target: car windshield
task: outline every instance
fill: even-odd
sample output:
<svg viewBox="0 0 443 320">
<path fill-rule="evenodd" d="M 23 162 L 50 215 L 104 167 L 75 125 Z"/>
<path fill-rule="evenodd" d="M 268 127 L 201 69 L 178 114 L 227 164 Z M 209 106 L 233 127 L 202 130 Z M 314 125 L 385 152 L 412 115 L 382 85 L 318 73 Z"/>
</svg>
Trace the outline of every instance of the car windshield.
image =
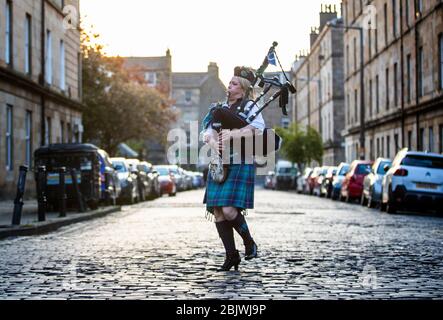
<svg viewBox="0 0 443 320">
<path fill-rule="evenodd" d="M 340 170 L 339 174 L 340 176 L 344 176 L 348 173 L 349 169 L 349 166 L 343 166 Z"/>
<path fill-rule="evenodd" d="M 355 174 L 357 174 L 361 175 L 370 173 L 371 169 L 371 165 L 369 164 L 359 164 L 356 169 L 355 172 Z"/>
<path fill-rule="evenodd" d="M 294 174 L 296 173 L 295 168 L 279 168 L 278 173 L 281 174 Z"/>
<path fill-rule="evenodd" d="M 429 156 L 413 155 L 408 155 L 402 160 L 401 165 L 417 167 L 423 167 L 437 169 L 443 169 L 443 158 Z"/>
<path fill-rule="evenodd" d="M 162 167 L 156 167 L 155 169 L 159 174 L 161 176 L 166 176 L 170 174 L 170 173 L 169 169 Z"/>
<path fill-rule="evenodd" d="M 383 163 L 382 161 L 378 167 L 377 174 L 382 175 L 384 175 L 386 173 L 384 169 L 384 168 L 386 165 L 391 166 L 392 163 L 389 161 L 384 161 Z"/>
<path fill-rule="evenodd" d="M 113 163 L 115 170 L 116 170 L 121 173 L 127 172 L 127 169 L 125 165 L 123 164 L 125 163 L 119 162 L 113 162 Z"/>
</svg>

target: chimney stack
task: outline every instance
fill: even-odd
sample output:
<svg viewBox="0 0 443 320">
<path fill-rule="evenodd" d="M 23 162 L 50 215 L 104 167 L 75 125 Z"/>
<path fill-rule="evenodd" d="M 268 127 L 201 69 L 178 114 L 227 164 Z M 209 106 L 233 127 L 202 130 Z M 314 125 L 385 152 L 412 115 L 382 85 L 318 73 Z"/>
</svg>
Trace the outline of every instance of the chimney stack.
<svg viewBox="0 0 443 320">
<path fill-rule="evenodd" d="M 337 19 L 338 15 L 336 5 L 326 5 L 322 4 L 321 6 L 320 19 L 320 28 L 319 33 L 321 33 L 323 29 L 329 21 L 331 21 Z"/>
</svg>

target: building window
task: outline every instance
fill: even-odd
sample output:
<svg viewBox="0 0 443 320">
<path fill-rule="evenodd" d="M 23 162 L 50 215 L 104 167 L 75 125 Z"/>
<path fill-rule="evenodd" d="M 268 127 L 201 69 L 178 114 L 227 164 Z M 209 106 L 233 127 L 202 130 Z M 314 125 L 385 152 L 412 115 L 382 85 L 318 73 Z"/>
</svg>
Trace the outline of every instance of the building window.
<svg viewBox="0 0 443 320">
<path fill-rule="evenodd" d="M 377 138 L 377 143 L 376 141 L 377 147 L 377 158 L 380 157 L 380 138 Z"/>
<path fill-rule="evenodd" d="M 392 0 L 392 14 L 393 34 L 394 38 L 396 37 L 397 33 L 397 19 L 396 4 L 396 0 Z"/>
<path fill-rule="evenodd" d="M 429 131 L 428 147 L 428 151 L 430 152 L 434 152 L 434 134 L 433 127 L 431 126 L 428 131 Z"/>
<path fill-rule="evenodd" d="M 60 137 L 61 141 L 59 142 L 64 143 L 65 141 L 65 125 L 64 121 L 61 121 L 60 124 Z"/>
<path fill-rule="evenodd" d="M 369 82 L 369 117 L 372 117 L 373 101 L 373 85 L 372 78 Z"/>
<path fill-rule="evenodd" d="M 354 120 L 356 124 L 358 121 L 358 90 L 355 90 L 354 95 Z"/>
<path fill-rule="evenodd" d="M 423 10 L 423 5 L 422 0 L 415 0 L 416 8 L 415 7 L 416 18 L 419 18 L 420 17 Z"/>
<path fill-rule="evenodd" d="M 406 74 L 407 88 L 407 101 L 410 102 L 411 102 L 412 97 L 411 88 L 412 90 L 411 81 L 411 77 L 412 73 L 411 68 L 411 56 L 409 53 L 407 56 Z"/>
<path fill-rule="evenodd" d="M 408 131 L 408 149 L 411 150 L 412 150 L 412 131 Z"/>
<path fill-rule="evenodd" d="M 418 62 L 418 93 L 419 97 L 423 97 L 424 95 L 424 88 L 423 75 L 424 67 L 423 69 L 424 58 L 423 51 L 423 47 L 420 47 L 418 50 L 418 58 L 417 56 Z"/>
<path fill-rule="evenodd" d="M 60 89 L 64 91 L 66 86 L 66 82 L 65 63 L 65 47 L 64 42 L 62 39 L 60 42 L 60 49 L 59 47 L 60 53 L 60 85 Z"/>
<path fill-rule="evenodd" d="M 386 139 L 386 149 L 387 147 L 386 152 L 387 150 L 386 154 L 387 158 L 390 158 L 390 147 L 391 149 L 390 140 L 390 136 L 387 136 Z"/>
<path fill-rule="evenodd" d="M 384 24 L 385 42 L 385 46 L 389 45 L 388 44 L 388 14 L 387 3 L 385 3 L 384 6 Z"/>
<path fill-rule="evenodd" d="M 32 75 L 32 19 L 30 15 L 26 13 L 25 28 L 25 51 L 24 55 L 25 61 L 25 73 L 30 75 L 31 73 Z"/>
<path fill-rule="evenodd" d="M 420 128 L 419 142 L 418 151 L 424 151 L 425 132 L 425 129 L 424 128 Z"/>
<path fill-rule="evenodd" d="M 389 81 L 389 68 L 386 68 L 386 110 L 389 110 L 390 104 L 389 106 L 390 101 L 389 98 L 390 98 Z"/>
<path fill-rule="evenodd" d="M 6 22 L 5 35 L 5 60 L 6 64 L 11 65 L 12 65 L 13 61 L 13 13 L 12 2 L 8 0 L 7 2 L 6 0 L 5 17 Z"/>
<path fill-rule="evenodd" d="M 439 88 L 442 89 L 443 89 L 443 34 L 441 34 L 440 33 L 438 42 L 439 46 L 439 56 L 438 54 L 439 60 Z"/>
<path fill-rule="evenodd" d="M 67 123 L 67 143 L 72 143 L 72 127 L 70 123 Z"/>
<path fill-rule="evenodd" d="M 385 153 L 385 149 L 383 148 L 385 148 L 384 143 L 384 137 L 382 137 L 381 140 L 381 157 L 384 157 Z"/>
<path fill-rule="evenodd" d="M 379 52 L 378 51 L 378 28 L 376 27 L 374 31 L 375 33 L 375 53 Z M 376 14 L 375 16 L 376 26 L 378 26 L 378 15 Z"/>
<path fill-rule="evenodd" d="M 185 94 L 185 101 L 187 104 L 191 103 L 192 99 L 192 92 L 190 91 L 186 91 Z"/>
<path fill-rule="evenodd" d="M 7 105 L 6 122 L 6 170 L 8 171 L 12 171 L 13 169 L 13 108 L 11 105 Z"/>
<path fill-rule="evenodd" d="M 396 134 L 394 136 L 394 141 L 395 147 L 394 145 L 395 149 L 395 153 L 397 153 L 399 149 L 399 136 L 400 135 Z"/>
<path fill-rule="evenodd" d="M 369 58 L 373 57 L 372 56 L 372 30 L 370 27 L 368 30 L 368 48 Z M 368 22 L 371 23 L 371 21 Z"/>
<path fill-rule="evenodd" d="M 149 72 L 145 73 L 145 80 L 149 86 L 154 87 L 157 85 L 157 76 L 155 72 Z"/>
<path fill-rule="evenodd" d="M 26 111 L 26 124 L 25 122 L 26 129 L 25 127 L 26 133 L 25 139 L 26 141 L 26 165 L 31 168 L 32 162 L 32 112 L 30 111 Z"/>
<path fill-rule="evenodd" d="M 373 160 L 374 158 L 374 150 L 373 139 L 370 139 L 370 159 Z"/>
<path fill-rule="evenodd" d="M 52 35 L 50 30 L 47 30 L 46 35 L 46 50 L 45 69 L 45 79 L 46 83 L 51 84 L 52 84 Z"/>
<path fill-rule="evenodd" d="M 52 137 L 51 133 L 52 129 L 51 119 L 50 117 L 46 117 L 45 122 L 45 144 L 48 145 L 52 143 Z"/>
<path fill-rule="evenodd" d="M 398 105 L 398 77 L 397 72 L 398 74 L 398 65 L 396 62 L 394 65 L 394 75 L 393 73 L 394 80 L 394 84 L 393 88 L 394 92 L 394 107 L 397 107 Z"/>
<path fill-rule="evenodd" d="M 349 51 L 349 45 L 347 45 L 346 48 L 346 72 L 348 76 L 350 73 L 349 55 L 350 54 Z"/>
<path fill-rule="evenodd" d="M 350 107 L 351 109 L 350 102 L 351 104 L 349 93 L 347 96 L 347 104 L 346 102 L 347 108 L 347 124 L 350 125 Z"/>
<path fill-rule="evenodd" d="M 354 44 L 354 72 L 357 71 L 357 40 L 355 37 L 353 42 Z"/>
<path fill-rule="evenodd" d="M 409 13 L 410 9 L 409 2 L 411 0 L 405 0 L 405 18 L 406 26 L 409 27 Z"/>
<path fill-rule="evenodd" d="M 377 74 L 376 79 L 376 112 L 378 115 L 379 111 L 379 77 Z"/>
</svg>

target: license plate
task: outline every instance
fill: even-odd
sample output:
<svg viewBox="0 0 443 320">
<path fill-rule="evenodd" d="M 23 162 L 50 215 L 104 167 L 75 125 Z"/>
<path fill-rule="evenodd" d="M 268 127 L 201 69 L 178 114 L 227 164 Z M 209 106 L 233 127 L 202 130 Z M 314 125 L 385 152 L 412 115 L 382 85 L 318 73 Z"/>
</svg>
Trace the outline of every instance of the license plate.
<svg viewBox="0 0 443 320">
<path fill-rule="evenodd" d="M 439 187 L 438 186 L 434 184 L 424 183 L 416 183 L 417 188 L 424 189 L 435 190 Z"/>
</svg>

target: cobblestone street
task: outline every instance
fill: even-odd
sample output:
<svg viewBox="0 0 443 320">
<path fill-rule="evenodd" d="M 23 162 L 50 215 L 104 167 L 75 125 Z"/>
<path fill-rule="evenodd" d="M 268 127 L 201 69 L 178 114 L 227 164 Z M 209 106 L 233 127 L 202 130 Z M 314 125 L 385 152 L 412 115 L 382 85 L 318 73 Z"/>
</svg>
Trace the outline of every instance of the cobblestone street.
<svg viewBox="0 0 443 320">
<path fill-rule="evenodd" d="M 443 218 L 414 215 L 390 215 L 358 206 L 286 192 L 256 189 L 256 209 L 250 211 L 247 217 L 252 234 L 259 246 L 259 258 L 251 261 L 242 261 L 239 272 L 217 273 L 216 269 L 224 262 L 224 250 L 213 223 L 206 221 L 202 204 L 203 190 L 180 193 L 174 198 L 166 197 L 132 206 L 103 218 L 62 228 L 57 232 L 42 236 L 10 238 L 0 242 L 0 299 L 207 299 L 399 299 L 443 298 Z M 240 238 L 236 233 L 237 246 L 242 253 L 244 248 Z"/>
</svg>

